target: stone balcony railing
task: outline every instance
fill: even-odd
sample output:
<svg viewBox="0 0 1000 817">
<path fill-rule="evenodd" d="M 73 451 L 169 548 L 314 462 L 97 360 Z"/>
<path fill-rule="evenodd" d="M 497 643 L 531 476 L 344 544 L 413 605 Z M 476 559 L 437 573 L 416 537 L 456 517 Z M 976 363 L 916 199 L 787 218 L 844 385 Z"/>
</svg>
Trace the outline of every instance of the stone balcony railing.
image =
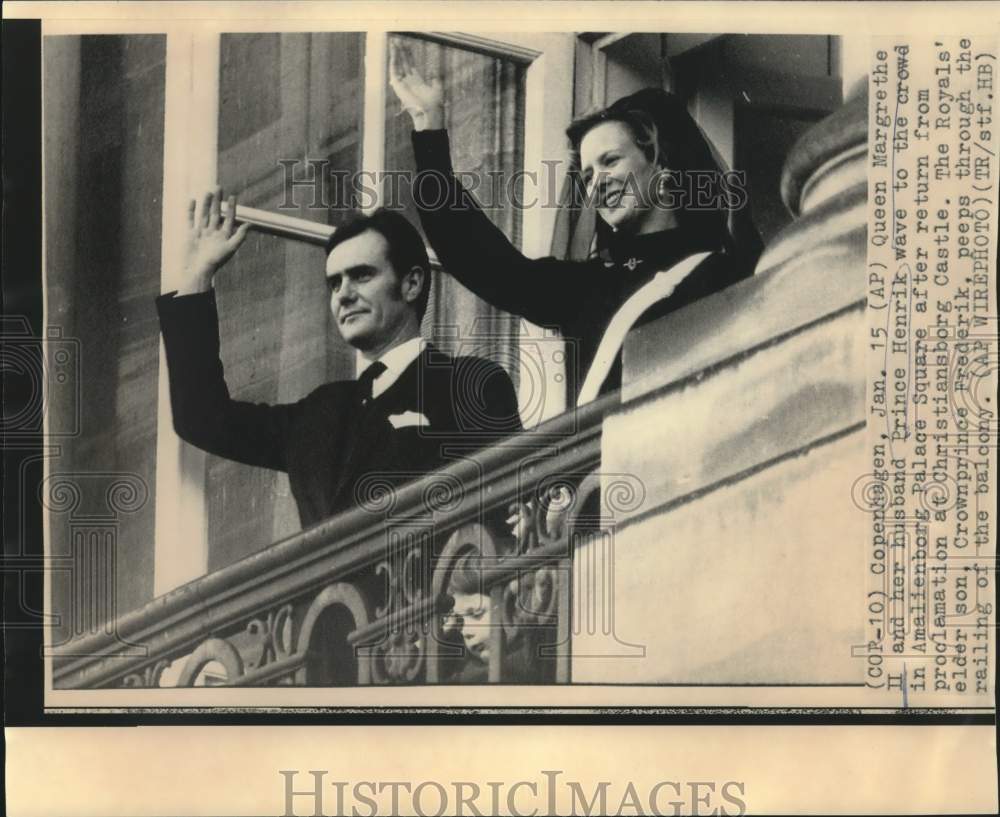
<svg viewBox="0 0 1000 817">
<path fill-rule="evenodd" d="M 468 679 L 470 660 L 446 623 L 456 593 L 488 596 L 488 661 L 478 680 L 498 683 L 862 684 L 862 668 L 849 646 L 862 643 L 865 517 L 852 500 L 852 484 L 865 473 L 864 286 L 866 211 L 866 99 L 861 96 L 816 126 L 793 150 L 786 163 L 782 192 L 796 219 L 767 250 L 753 278 L 632 332 L 625 346 L 623 389 L 390 493 L 373 488 L 364 507 L 343 514 L 177 589 L 116 621 L 113 631 L 80 637 L 57 648 L 53 668 L 55 688 L 159 686 L 166 667 L 181 666 L 176 685 L 192 685 L 210 664 L 221 682 L 236 686 L 453 683 Z M 506 518 L 520 507 L 521 535 L 512 537 Z M 555 495 L 570 503 L 557 514 L 544 508 Z"/>
</svg>

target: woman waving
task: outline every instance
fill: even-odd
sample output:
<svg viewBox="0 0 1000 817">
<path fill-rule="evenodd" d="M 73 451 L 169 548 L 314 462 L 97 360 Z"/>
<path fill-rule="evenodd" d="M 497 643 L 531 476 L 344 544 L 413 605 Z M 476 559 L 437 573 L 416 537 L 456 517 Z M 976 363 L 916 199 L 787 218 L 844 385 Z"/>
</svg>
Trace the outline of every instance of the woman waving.
<svg viewBox="0 0 1000 817">
<path fill-rule="evenodd" d="M 596 237 L 590 258 L 578 261 L 526 258 L 487 217 L 457 179 L 452 168 L 440 83 L 423 79 L 404 47 L 391 50 L 390 84 L 415 125 L 412 139 L 417 169 L 414 197 L 427 238 L 446 271 L 493 306 L 561 331 L 567 342 L 567 372 L 576 396 L 583 381 L 572 374 L 589 370 L 610 322 L 622 306 L 658 274 L 672 273 L 653 312 L 660 316 L 750 276 L 760 251 L 760 240 L 752 229 L 742 231 L 739 242 L 730 224 L 733 213 L 746 205 L 746 196 L 733 174 L 724 172 L 720 161 L 679 98 L 658 88 L 644 89 L 571 124 L 566 131 L 587 200 L 597 213 Z M 620 359 L 615 358 L 599 387 L 603 393 L 620 386 Z"/>
</svg>

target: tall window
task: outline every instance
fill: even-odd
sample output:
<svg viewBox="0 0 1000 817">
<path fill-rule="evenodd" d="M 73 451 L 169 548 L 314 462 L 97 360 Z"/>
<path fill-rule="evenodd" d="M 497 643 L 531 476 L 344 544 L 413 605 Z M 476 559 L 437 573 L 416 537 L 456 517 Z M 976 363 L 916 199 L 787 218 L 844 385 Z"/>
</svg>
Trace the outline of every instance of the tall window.
<svg viewBox="0 0 1000 817">
<path fill-rule="evenodd" d="M 518 247 L 521 243 L 522 213 L 509 199 L 523 200 L 519 174 L 524 165 L 525 65 L 521 62 L 414 37 L 394 35 L 389 39 L 407 47 L 427 77 L 438 77 L 442 81 L 446 118 L 456 171 L 476 174 L 484 182 L 479 199 L 487 215 Z M 424 333 L 449 353 L 475 354 L 492 358 L 505 367 L 517 383 L 517 322 L 508 314 L 493 308 L 448 276 L 438 275 L 424 325 Z M 387 95 L 385 131 L 385 167 L 391 171 L 414 171 L 414 163 L 410 141 L 411 122 L 394 95 Z M 399 199 L 408 218 L 419 227 L 419 222 L 408 184 L 399 185 Z M 486 182 L 491 179 L 501 180 L 491 187 Z"/>
</svg>

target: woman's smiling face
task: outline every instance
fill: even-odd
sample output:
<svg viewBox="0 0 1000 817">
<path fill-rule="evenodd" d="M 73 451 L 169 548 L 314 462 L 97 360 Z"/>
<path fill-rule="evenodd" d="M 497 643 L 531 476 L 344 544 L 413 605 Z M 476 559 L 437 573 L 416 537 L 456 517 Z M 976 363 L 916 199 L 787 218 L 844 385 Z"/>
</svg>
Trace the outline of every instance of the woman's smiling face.
<svg viewBox="0 0 1000 817">
<path fill-rule="evenodd" d="M 649 231 L 650 215 L 656 211 L 650 201 L 650 195 L 655 193 L 655 185 L 660 169 L 636 143 L 630 128 L 621 121 L 607 121 L 594 126 L 581 139 L 579 149 L 581 168 L 589 199 L 594 203 L 601 218 L 614 229 L 636 234 Z"/>
</svg>

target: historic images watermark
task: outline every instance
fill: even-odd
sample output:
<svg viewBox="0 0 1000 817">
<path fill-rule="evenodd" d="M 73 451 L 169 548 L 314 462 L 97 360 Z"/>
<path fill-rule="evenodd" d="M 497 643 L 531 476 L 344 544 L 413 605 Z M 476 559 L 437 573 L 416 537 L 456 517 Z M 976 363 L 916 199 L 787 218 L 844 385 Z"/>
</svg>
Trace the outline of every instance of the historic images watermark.
<svg viewBox="0 0 1000 817">
<path fill-rule="evenodd" d="M 664 779 L 651 784 L 638 784 L 630 780 L 615 782 L 601 781 L 594 785 L 574 780 L 561 770 L 540 770 L 538 778 L 506 781 L 369 780 L 351 781 L 332 779 L 330 770 L 279 770 L 283 794 L 283 817 L 325 817 L 415 814 L 420 816 L 467 815 L 482 817 L 505 814 L 521 817 L 542 814 L 612 815 L 671 815 L 692 814 L 741 816 L 747 813 L 746 783 L 738 780 L 683 781 Z"/>
<path fill-rule="evenodd" d="M 470 206 L 466 199 L 456 197 L 460 189 L 475 196 L 479 206 L 488 210 L 509 207 L 517 209 L 613 206 L 630 199 L 671 211 L 710 210 L 741 210 L 749 201 L 746 172 L 738 170 L 692 170 L 684 172 L 664 168 L 643 182 L 630 173 L 619 179 L 604 171 L 588 176 L 558 160 L 544 160 L 542 173 L 528 170 L 475 172 L 458 170 L 453 174 L 461 186 L 452 190 L 439 170 L 352 171 L 336 167 L 326 159 L 281 159 L 283 198 L 277 209 L 366 210 L 378 206 L 392 210 L 402 210 L 418 194 L 426 210 L 461 209 Z"/>
</svg>

